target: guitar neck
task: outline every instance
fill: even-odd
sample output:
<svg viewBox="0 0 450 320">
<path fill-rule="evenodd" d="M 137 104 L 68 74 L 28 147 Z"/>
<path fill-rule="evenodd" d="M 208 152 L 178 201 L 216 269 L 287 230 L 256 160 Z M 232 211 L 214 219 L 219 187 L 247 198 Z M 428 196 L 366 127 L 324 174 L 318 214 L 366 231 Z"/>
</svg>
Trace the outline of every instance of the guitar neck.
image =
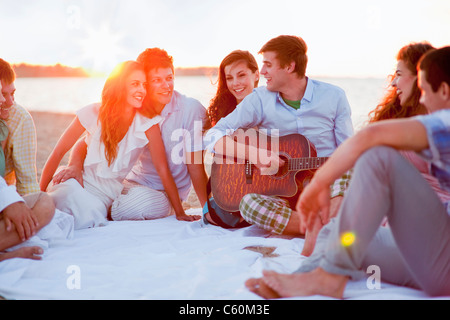
<svg viewBox="0 0 450 320">
<path fill-rule="evenodd" d="M 292 158 L 288 160 L 288 170 L 291 171 L 298 171 L 305 170 L 316 169 L 323 165 L 328 158 L 329 157 L 306 157 L 304 158 Z"/>
</svg>

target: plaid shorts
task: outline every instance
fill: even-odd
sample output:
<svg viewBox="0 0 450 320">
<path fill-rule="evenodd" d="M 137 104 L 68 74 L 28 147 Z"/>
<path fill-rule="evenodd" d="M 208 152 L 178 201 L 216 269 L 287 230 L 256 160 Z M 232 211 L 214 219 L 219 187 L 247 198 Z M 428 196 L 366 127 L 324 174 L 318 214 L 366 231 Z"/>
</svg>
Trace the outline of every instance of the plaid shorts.
<svg viewBox="0 0 450 320">
<path fill-rule="evenodd" d="M 243 218 L 248 222 L 266 230 L 271 231 L 278 234 L 282 234 L 287 225 L 292 213 L 292 211 L 287 200 L 274 196 L 269 196 L 258 194 L 247 194 L 242 199 L 240 203 L 240 211 Z"/>
</svg>

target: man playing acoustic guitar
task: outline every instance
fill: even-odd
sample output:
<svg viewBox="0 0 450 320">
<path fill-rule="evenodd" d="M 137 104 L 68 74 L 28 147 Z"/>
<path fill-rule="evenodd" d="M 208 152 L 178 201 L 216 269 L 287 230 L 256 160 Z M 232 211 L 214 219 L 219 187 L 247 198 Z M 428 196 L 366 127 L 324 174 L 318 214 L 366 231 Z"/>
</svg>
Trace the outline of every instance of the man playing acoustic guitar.
<svg viewBox="0 0 450 320">
<path fill-rule="evenodd" d="M 286 162 L 286 158 L 280 158 L 276 152 L 258 153 L 256 147 L 237 142 L 230 137 L 236 130 L 254 128 L 276 131 L 282 136 L 293 134 L 299 134 L 307 138 L 316 149 L 318 157 L 328 157 L 344 140 L 353 135 L 350 106 L 343 90 L 333 85 L 310 79 L 305 76 L 307 61 L 307 46 L 301 37 L 282 35 L 267 42 L 260 51 L 263 56 L 263 66 L 260 73 L 267 79 L 267 86 L 257 88 L 240 103 L 235 110 L 209 130 L 204 139 L 208 150 L 216 154 L 234 153 L 225 155 L 248 160 L 263 171 L 264 164 L 258 161 L 264 153 L 267 167 L 281 166 Z M 261 194 L 247 194 L 242 199 L 239 209 L 244 219 L 250 223 L 279 234 L 301 235 L 298 214 L 292 214 L 299 192 L 291 199 Z M 308 242 L 308 234 L 302 254 L 309 255 L 315 241 L 315 235 L 311 234 L 312 243 Z M 330 194 L 338 208 L 342 194 Z M 317 230 L 328 221 L 317 221 Z"/>
</svg>

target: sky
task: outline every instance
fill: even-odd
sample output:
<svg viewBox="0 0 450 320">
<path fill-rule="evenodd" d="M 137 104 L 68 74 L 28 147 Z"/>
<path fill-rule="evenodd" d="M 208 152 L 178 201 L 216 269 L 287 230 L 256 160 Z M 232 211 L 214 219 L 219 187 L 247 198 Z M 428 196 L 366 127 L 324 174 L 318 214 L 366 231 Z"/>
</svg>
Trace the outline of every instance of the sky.
<svg viewBox="0 0 450 320">
<path fill-rule="evenodd" d="M 237 49 L 247 50 L 254 54 L 261 66 L 262 57 L 257 52 L 270 39 L 282 34 L 290 34 L 302 37 L 308 45 L 308 74 L 320 76 L 381 77 L 393 72 L 396 63 L 395 56 L 401 47 L 411 42 L 427 41 L 437 47 L 450 45 L 450 0 L 308 0 L 88 0 L 0 0 L 0 57 L 12 63 L 22 63 L 52 65 L 58 63 L 74 67 L 82 67 L 90 71 L 108 73 L 119 62 L 136 58 L 145 48 L 158 47 L 165 49 L 174 59 L 175 67 L 217 66 L 230 51 Z"/>
</svg>

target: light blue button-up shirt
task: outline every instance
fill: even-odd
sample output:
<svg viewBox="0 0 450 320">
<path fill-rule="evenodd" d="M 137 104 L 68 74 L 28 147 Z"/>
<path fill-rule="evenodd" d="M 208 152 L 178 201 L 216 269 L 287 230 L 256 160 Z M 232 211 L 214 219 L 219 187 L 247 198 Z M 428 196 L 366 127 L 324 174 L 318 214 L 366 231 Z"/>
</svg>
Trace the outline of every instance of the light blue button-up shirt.
<svg viewBox="0 0 450 320">
<path fill-rule="evenodd" d="M 301 102 L 300 109 L 296 110 L 285 103 L 279 92 L 271 92 L 265 87 L 258 87 L 241 102 L 234 111 L 226 117 L 221 119 L 214 127 L 209 130 L 204 138 L 205 146 L 208 151 L 214 152 L 213 148 L 217 141 L 224 136 L 231 133 L 240 128 L 252 128 L 267 129 L 270 134 L 270 129 L 278 129 L 280 136 L 296 133 L 302 134 L 310 140 L 315 146 L 319 157 L 329 157 L 333 152 L 344 140 L 353 135 L 353 126 L 351 118 L 351 110 L 345 92 L 339 87 L 324 82 L 308 79 L 307 86 Z"/>
<path fill-rule="evenodd" d="M 169 167 L 178 189 L 180 197 L 184 200 L 186 199 L 192 186 L 192 182 L 187 168 L 185 155 L 189 152 L 193 152 L 202 150 L 202 126 L 206 111 L 205 107 L 197 100 L 186 96 L 174 91 L 172 99 L 164 108 L 161 113 L 163 120 L 160 124 L 162 138 L 164 143 L 167 158 Z M 129 180 L 144 185 L 156 190 L 165 190 L 162 182 L 155 168 L 149 149 L 145 148 L 138 161 L 126 178 Z"/>
</svg>

